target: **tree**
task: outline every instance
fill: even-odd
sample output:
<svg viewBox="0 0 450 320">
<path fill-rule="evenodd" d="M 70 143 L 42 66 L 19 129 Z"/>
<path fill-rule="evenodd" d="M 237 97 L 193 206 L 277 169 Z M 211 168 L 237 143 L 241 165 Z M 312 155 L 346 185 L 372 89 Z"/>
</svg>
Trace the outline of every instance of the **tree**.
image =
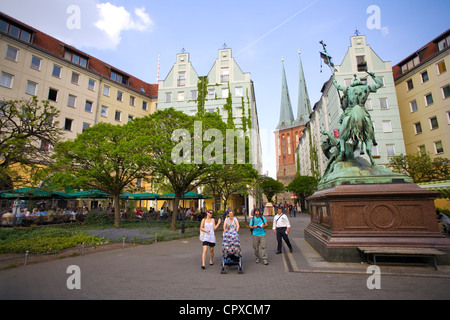
<svg viewBox="0 0 450 320">
<path fill-rule="evenodd" d="M 223 137 L 225 136 L 226 125 L 216 113 L 207 113 L 200 117 L 187 115 L 171 108 L 165 110 L 160 110 L 145 118 L 136 119 L 132 122 L 139 130 L 139 134 L 150 137 L 149 145 L 145 148 L 152 154 L 152 166 L 151 177 L 158 179 L 167 179 L 175 195 L 174 205 L 171 226 L 172 231 L 176 229 L 177 212 L 182 195 L 191 190 L 203 184 L 210 179 L 210 174 L 223 163 L 223 154 L 224 142 L 216 137 L 214 142 L 210 143 L 205 138 L 208 133 L 214 132 Z M 218 155 L 217 163 L 209 161 Z M 210 155 L 205 159 L 204 155 Z"/>
<path fill-rule="evenodd" d="M 440 157 L 432 158 L 429 153 L 418 152 L 417 154 L 413 154 L 393 156 L 390 160 L 389 167 L 395 172 L 409 175 L 415 183 L 430 182 L 450 179 L 450 174 L 449 159 Z"/>
<path fill-rule="evenodd" d="M 285 189 L 284 185 L 280 182 L 270 177 L 265 177 L 267 178 L 264 178 L 261 184 L 261 187 L 269 202 L 272 202 L 272 199 L 275 194 L 285 191 Z"/>
<path fill-rule="evenodd" d="M 0 103 L 0 180 L 5 181 L 9 180 L 8 176 L 13 176 L 16 180 L 19 176 L 17 172 L 11 173 L 13 164 L 21 164 L 27 166 L 46 165 L 50 163 L 50 147 L 56 144 L 60 140 L 62 133 L 62 129 L 58 127 L 59 122 L 55 120 L 59 114 L 58 110 L 46 101 L 40 101 L 34 96 L 28 100 L 12 100 Z"/>
<path fill-rule="evenodd" d="M 146 177 L 150 171 L 152 155 L 148 152 L 147 147 L 150 142 L 150 136 L 142 135 L 132 121 L 123 126 L 106 123 L 100 123 L 87 129 L 74 140 L 59 143 L 55 148 L 55 164 L 49 169 L 54 172 L 50 179 L 57 182 L 61 185 L 81 188 L 98 189 L 113 195 L 115 210 L 115 227 L 120 225 L 119 195 L 136 179 Z"/>
<path fill-rule="evenodd" d="M 297 176 L 286 188 L 287 190 L 294 193 L 300 202 L 303 210 L 306 198 L 314 193 L 317 187 L 318 181 L 315 177 L 307 176 Z"/>
<path fill-rule="evenodd" d="M 231 194 L 241 191 L 245 191 L 255 182 L 258 177 L 258 172 L 249 164 L 226 164 L 220 167 L 219 167 L 210 174 L 210 179 L 205 183 L 211 191 L 218 195 L 223 202 L 223 209 L 226 210 L 226 204 Z"/>
</svg>

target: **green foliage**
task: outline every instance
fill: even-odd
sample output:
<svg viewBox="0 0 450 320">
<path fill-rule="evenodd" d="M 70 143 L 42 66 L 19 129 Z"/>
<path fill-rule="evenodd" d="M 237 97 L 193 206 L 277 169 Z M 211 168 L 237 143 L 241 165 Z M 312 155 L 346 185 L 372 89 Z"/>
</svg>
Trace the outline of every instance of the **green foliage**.
<svg viewBox="0 0 450 320">
<path fill-rule="evenodd" d="M 84 223 L 88 225 L 108 224 L 112 222 L 111 218 L 108 214 L 107 212 L 101 211 L 92 211 L 87 214 L 84 220 Z"/>
<path fill-rule="evenodd" d="M 261 185 L 260 185 L 269 202 L 271 202 L 273 197 L 275 194 L 283 192 L 285 189 L 284 185 L 280 182 L 270 177 L 266 177 L 262 182 Z"/>
<path fill-rule="evenodd" d="M 197 101 L 197 116 L 202 118 L 205 114 L 205 105 L 206 97 L 208 93 L 208 88 L 207 90 L 208 84 L 208 77 L 204 76 L 203 77 L 199 77 L 199 81 L 197 85 L 197 91 L 198 93 L 196 103 Z"/>
<path fill-rule="evenodd" d="M 62 131 L 56 120 L 60 112 L 46 100 L 40 101 L 34 96 L 28 100 L 11 100 L 0 104 L 0 155 L 0 178 L 7 181 L 9 185 L 5 186 L 11 188 L 11 183 L 7 180 L 12 178 L 13 182 L 18 182 L 24 180 L 28 173 L 20 172 L 12 169 L 12 165 L 17 163 L 27 165 L 27 169 L 33 172 L 39 168 L 34 164 L 41 163 L 50 163 L 49 153 L 40 151 L 42 142 L 47 142 L 49 146 L 57 143 L 61 137 Z"/>
<path fill-rule="evenodd" d="M 429 153 L 418 152 L 417 154 L 400 155 L 391 157 L 389 163 L 389 167 L 395 172 L 408 175 L 413 179 L 415 183 L 420 183 L 438 181 L 450 179 L 450 172 L 449 159 L 440 157 L 434 157 L 433 159 Z"/>
<path fill-rule="evenodd" d="M 0 244 L 0 253 L 25 253 L 27 250 L 31 254 L 54 252 L 78 246 L 82 244 L 94 246 L 103 244 L 103 240 L 94 236 L 82 235 L 76 235 L 72 236 L 43 236 L 20 240 L 15 242 L 4 243 Z"/>
<path fill-rule="evenodd" d="M 287 190 L 294 193 L 300 201 L 303 207 L 304 201 L 306 198 L 314 193 L 317 187 L 318 181 L 318 179 L 314 177 L 306 176 L 297 176 L 286 188 Z"/>
</svg>

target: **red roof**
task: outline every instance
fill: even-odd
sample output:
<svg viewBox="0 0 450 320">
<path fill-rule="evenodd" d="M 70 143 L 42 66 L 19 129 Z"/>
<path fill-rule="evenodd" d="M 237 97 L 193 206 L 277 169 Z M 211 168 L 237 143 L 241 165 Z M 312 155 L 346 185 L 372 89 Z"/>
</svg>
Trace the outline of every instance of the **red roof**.
<svg viewBox="0 0 450 320">
<path fill-rule="evenodd" d="M 57 39 L 52 37 L 9 16 L 1 12 L 0 13 L 0 17 L 12 23 L 32 32 L 33 34 L 31 42 L 31 46 L 64 60 L 70 63 L 70 61 L 64 59 L 65 48 L 67 48 L 74 52 L 86 57 L 89 61 L 86 69 L 91 72 L 98 74 L 107 78 L 110 78 L 110 68 L 128 77 L 128 85 L 119 84 L 134 90 L 151 98 L 157 98 L 158 94 L 158 84 L 150 84 L 141 80 L 106 63 L 74 47 L 62 42 Z M 140 86 L 144 89 L 145 93 L 141 91 Z"/>
<path fill-rule="evenodd" d="M 403 75 L 401 67 L 406 63 L 407 63 L 413 59 L 419 54 L 420 60 L 420 64 L 422 64 L 435 56 L 440 53 L 437 43 L 444 38 L 450 35 L 450 28 L 448 30 L 424 46 L 405 59 L 398 63 L 397 65 L 393 66 L 393 76 L 395 81 Z"/>
</svg>

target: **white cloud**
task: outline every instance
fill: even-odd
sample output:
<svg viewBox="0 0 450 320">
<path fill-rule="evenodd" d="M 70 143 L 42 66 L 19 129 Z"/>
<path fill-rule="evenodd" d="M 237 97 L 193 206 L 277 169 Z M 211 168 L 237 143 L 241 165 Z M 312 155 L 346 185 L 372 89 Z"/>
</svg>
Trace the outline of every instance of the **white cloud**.
<svg viewBox="0 0 450 320">
<path fill-rule="evenodd" d="M 114 46 L 118 45 L 121 40 L 121 35 L 122 31 L 134 30 L 139 31 L 144 31 L 149 30 L 153 23 L 149 16 L 145 11 L 145 8 L 136 8 L 134 11 L 136 17 L 132 17 L 130 13 L 122 6 L 118 7 L 108 2 L 102 3 L 96 5 L 101 19 L 94 23 L 95 26 L 106 33 L 112 42 Z"/>
</svg>

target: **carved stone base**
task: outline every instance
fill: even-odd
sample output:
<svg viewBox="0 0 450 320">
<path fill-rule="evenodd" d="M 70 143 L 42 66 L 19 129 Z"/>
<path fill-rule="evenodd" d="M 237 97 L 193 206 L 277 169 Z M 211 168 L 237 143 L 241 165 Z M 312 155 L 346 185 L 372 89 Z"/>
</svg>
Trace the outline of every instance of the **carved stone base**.
<svg viewBox="0 0 450 320">
<path fill-rule="evenodd" d="M 339 185 L 329 189 L 318 191 L 308 199 L 311 213 L 311 222 L 305 231 L 305 239 L 328 261 L 361 261 L 360 253 L 356 248 L 373 246 L 386 247 L 401 247 L 434 248 L 447 252 L 446 256 L 439 261 L 440 264 L 450 264 L 450 240 L 440 233 L 434 203 L 437 193 L 425 190 L 412 183 L 396 184 Z"/>
</svg>

